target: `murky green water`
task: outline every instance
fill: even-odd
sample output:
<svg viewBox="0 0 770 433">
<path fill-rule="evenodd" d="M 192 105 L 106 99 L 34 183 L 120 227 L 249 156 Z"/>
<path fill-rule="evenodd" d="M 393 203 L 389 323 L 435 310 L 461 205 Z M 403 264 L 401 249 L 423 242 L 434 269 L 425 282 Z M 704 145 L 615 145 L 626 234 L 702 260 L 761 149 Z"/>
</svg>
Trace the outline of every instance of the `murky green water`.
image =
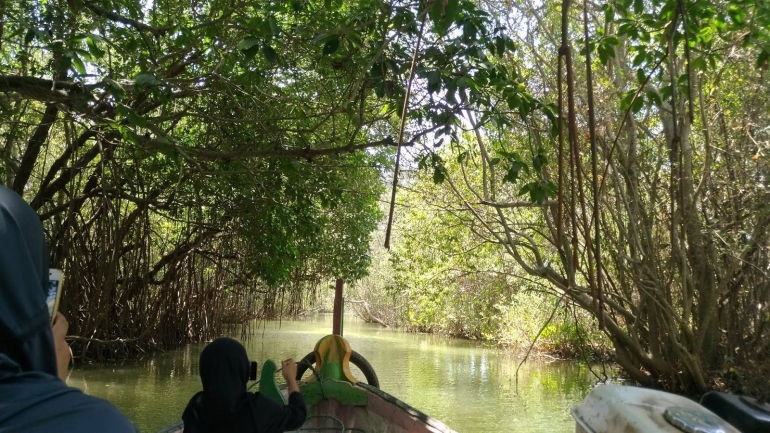
<svg viewBox="0 0 770 433">
<path fill-rule="evenodd" d="M 520 369 L 518 391 L 514 382 L 518 359 L 505 351 L 485 347 L 473 342 L 407 333 L 362 323 L 352 318 L 346 318 L 344 333 L 352 348 L 363 355 L 377 371 L 382 389 L 430 415 L 462 433 L 513 432 L 530 432 L 567 433 L 575 430 L 568 410 L 588 393 L 594 381 L 587 369 L 577 363 L 530 361 Z M 87 366 L 73 371 L 68 382 L 90 394 L 104 398 L 114 403 L 131 419 L 142 432 L 153 432 L 167 424 L 177 421 L 190 397 L 202 388 L 197 373 L 198 356 L 205 344 L 195 344 L 129 365 L 111 366 Z M 298 360 L 312 350 L 316 341 L 331 331 L 331 316 L 325 314 L 304 321 L 262 322 L 253 338 L 245 342 L 250 358 L 261 362 L 268 358 L 276 360 L 292 356 Z"/>
</svg>

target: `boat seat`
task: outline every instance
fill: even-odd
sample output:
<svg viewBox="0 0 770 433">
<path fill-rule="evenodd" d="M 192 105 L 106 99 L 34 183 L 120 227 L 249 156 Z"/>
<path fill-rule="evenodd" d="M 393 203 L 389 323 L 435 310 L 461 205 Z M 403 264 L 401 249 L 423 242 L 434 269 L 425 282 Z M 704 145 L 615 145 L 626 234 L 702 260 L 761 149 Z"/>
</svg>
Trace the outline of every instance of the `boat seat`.
<svg viewBox="0 0 770 433">
<path fill-rule="evenodd" d="M 338 380 L 344 380 L 354 384 L 359 381 L 350 372 L 349 366 L 352 350 L 347 340 L 338 335 L 327 335 L 319 340 L 314 349 L 316 370 L 320 372 L 323 378 L 330 378 Z"/>
<path fill-rule="evenodd" d="M 280 404 L 285 405 L 286 403 L 285 397 L 278 387 L 276 380 L 277 364 L 272 360 L 269 359 L 264 362 L 260 376 L 259 389 L 259 393 L 271 399 Z"/>
</svg>

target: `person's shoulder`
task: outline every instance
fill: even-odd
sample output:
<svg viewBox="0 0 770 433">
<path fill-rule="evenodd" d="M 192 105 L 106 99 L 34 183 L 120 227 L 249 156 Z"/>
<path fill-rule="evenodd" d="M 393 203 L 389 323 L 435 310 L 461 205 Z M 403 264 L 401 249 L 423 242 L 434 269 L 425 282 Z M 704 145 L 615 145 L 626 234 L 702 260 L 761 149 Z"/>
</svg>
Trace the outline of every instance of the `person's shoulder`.
<svg viewBox="0 0 770 433">
<path fill-rule="evenodd" d="M 0 418 L 0 430 L 34 432 L 64 431 L 73 433 L 97 431 L 107 433 L 136 433 L 136 429 L 130 422 L 114 405 L 103 399 L 87 395 L 77 388 L 68 387 L 64 382 L 52 376 L 41 374 L 21 374 L 10 380 L 3 381 L 0 387 L 0 395 L 14 395 L 12 400 L 3 398 L 2 411 Z"/>
<path fill-rule="evenodd" d="M 66 405 L 70 410 L 69 414 L 63 411 L 62 415 L 75 425 L 83 423 L 88 427 L 83 431 L 98 431 L 104 433 L 133 433 L 137 431 L 136 429 L 124 414 L 118 410 L 118 408 L 106 400 L 85 394 L 81 390 L 74 388 L 69 388 L 70 392 L 66 396 L 67 401 Z"/>
</svg>

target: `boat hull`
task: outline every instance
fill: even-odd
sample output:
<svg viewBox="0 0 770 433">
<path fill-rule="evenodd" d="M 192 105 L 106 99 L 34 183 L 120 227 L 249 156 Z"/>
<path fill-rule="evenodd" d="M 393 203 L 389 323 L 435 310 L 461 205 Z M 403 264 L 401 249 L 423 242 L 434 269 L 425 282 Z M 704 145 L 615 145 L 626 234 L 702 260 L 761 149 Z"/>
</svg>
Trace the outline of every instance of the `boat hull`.
<svg viewBox="0 0 770 433">
<path fill-rule="evenodd" d="M 355 404 L 345 403 L 333 397 L 322 398 L 319 402 L 308 404 L 309 416 L 300 431 L 326 430 L 340 428 L 360 430 L 370 433 L 457 433 L 441 422 L 414 408 L 393 396 L 375 387 L 360 382 L 352 386 L 354 391 L 360 391 L 365 397 L 365 402 Z"/>
<path fill-rule="evenodd" d="M 354 385 L 346 382 L 328 379 L 318 382 L 303 383 L 300 388 L 308 407 L 308 417 L 302 427 L 295 431 L 363 431 L 367 433 L 458 433 L 446 425 L 391 395 L 373 386 L 360 382 Z M 162 429 L 159 433 L 183 433 L 183 427 L 181 422 Z M 281 391 L 286 394 L 285 388 Z"/>
</svg>

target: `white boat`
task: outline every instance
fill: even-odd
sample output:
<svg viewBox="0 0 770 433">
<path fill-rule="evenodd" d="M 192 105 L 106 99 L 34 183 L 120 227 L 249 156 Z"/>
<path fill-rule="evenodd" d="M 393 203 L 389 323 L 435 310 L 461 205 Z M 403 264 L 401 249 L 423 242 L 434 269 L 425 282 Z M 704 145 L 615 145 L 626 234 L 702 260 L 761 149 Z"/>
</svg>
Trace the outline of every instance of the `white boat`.
<svg viewBox="0 0 770 433">
<path fill-rule="evenodd" d="M 638 387 L 615 385 L 598 385 L 580 404 L 572 408 L 571 413 L 576 422 L 576 433 L 739 433 L 770 433 L 770 412 L 763 412 L 760 405 L 755 409 L 741 404 L 739 397 L 720 393 L 710 393 L 705 396 L 701 404 L 685 397 L 665 392 Z"/>
</svg>

